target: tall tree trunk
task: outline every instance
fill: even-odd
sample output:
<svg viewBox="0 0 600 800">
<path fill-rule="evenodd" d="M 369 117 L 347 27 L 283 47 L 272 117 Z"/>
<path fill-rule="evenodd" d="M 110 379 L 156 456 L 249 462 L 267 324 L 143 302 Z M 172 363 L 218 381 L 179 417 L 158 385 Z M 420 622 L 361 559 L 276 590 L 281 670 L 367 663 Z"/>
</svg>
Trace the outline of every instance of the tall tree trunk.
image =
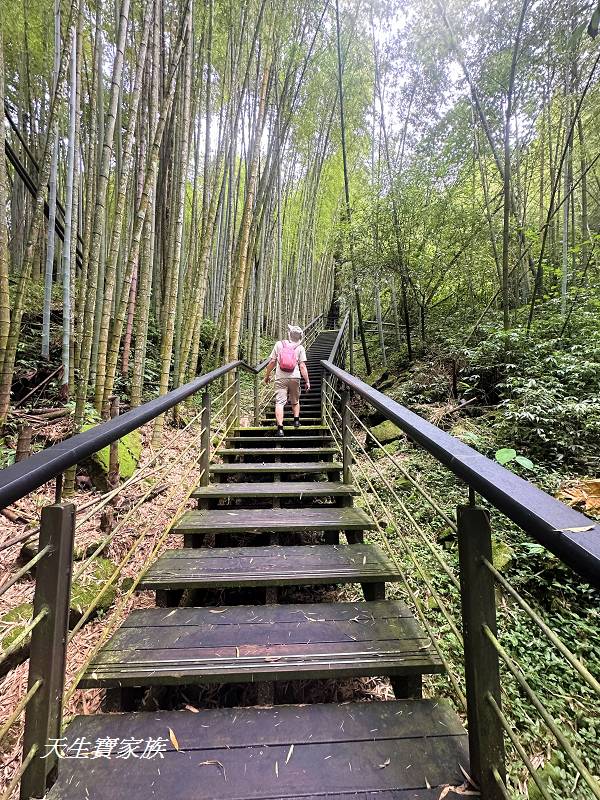
<svg viewBox="0 0 600 800">
<path fill-rule="evenodd" d="M 240 226 L 240 232 L 237 250 L 237 267 L 230 300 L 231 315 L 229 345 L 227 357 L 230 362 L 238 358 L 242 315 L 244 305 L 248 265 L 251 255 L 249 251 L 251 226 L 258 175 L 260 139 L 262 134 L 270 74 L 270 61 L 265 66 L 263 72 L 259 98 L 259 107 L 247 179 L 246 196 Z"/>
<path fill-rule="evenodd" d="M 77 198 L 74 194 L 75 174 L 75 162 L 78 155 L 75 151 L 76 146 L 77 102 L 77 30 L 74 24 L 70 30 L 71 48 L 71 78 L 69 108 L 68 154 L 66 192 L 66 205 L 62 267 L 63 293 L 63 317 L 61 398 L 64 402 L 68 398 L 69 386 L 71 334 L 71 285 L 72 277 L 71 273 L 72 265 L 71 260 L 73 241 L 73 236 L 76 240 L 76 224 L 73 229 L 73 214 L 74 206 L 77 202 Z"/>
<path fill-rule="evenodd" d="M 90 369 L 92 342 L 94 330 L 93 320 L 98 288 L 98 272 L 106 215 L 106 198 L 112 157 L 117 108 L 122 80 L 124 55 L 129 15 L 129 0 L 122 0 L 120 11 L 116 50 L 113 66 L 111 88 L 105 128 L 103 135 L 103 146 L 97 181 L 90 250 L 90 261 L 87 272 L 88 282 L 84 316 L 84 324 L 79 369 L 79 375 L 75 417 L 76 428 L 81 424 L 87 392 Z"/>
<path fill-rule="evenodd" d="M 29 226 L 27 241 L 20 273 L 12 305 L 10 325 L 2 362 L 2 371 L 0 377 L 0 428 L 4 425 L 9 407 L 13 373 L 20 335 L 21 322 L 24 308 L 24 299 L 26 288 L 30 278 L 44 213 L 44 207 L 50 171 L 53 141 L 54 118 L 57 113 L 63 77 L 65 73 L 69 54 L 68 45 L 63 47 L 59 72 L 58 90 L 51 100 L 47 124 L 47 132 L 39 165 L 38 179 L 32 214 Z M 77 14 L 78 0 L 73 0 L 68 17 L 67 28 L 70 27 Z"/>
<path fill-rule="evenodd" d="M 49 208 L 44 291 L 41 353 L 43 358 L 49 359 L 50 327 L 51 307 L 56 233 L 55 228 L 57 196 L 58 150 L 58 122 L 56 120 L 49 183 L 49 193 L 48 204 Z M 61 23 L 60 4 L 59 0 L 55 0 L 55 6 L 54 17 L 55 21 L 54 44 L 53 90 L 54 94 L 57 88 L 58 74 L 60 65 Z"/>
<path fill-rule="evenodd" d="M 352 273 L 352 278 L 354 286 L 354 299 L 356 307 L 357 319 L 367 376 L 371 374 L 371 369 L 364 329 L 361 300 L 356 270 L 353 235 L 351 227 L 351 209 L 348 174 L 344 108 L 343 69 L 342 61 L 339 0 L 336 0 L 336 35 L 338 90 L 340 117 L 341 140 L 344 184 L 345 208 L 345 215 L 348 231 L 348 235 Z"/>
<path fill-rule="evenodd" d="M 2 364 L 6 350 L 10 326 L 9 260 L 7 219 L 5 211 L 7 204 L 7 181 L 5 151 L 5 127 L 3 122 L 0 126 L 0 375 L 2 371 Z M 2 29 L 0 25 L 0 97 L 4 97 L 4 54 Z"/>
</svg>

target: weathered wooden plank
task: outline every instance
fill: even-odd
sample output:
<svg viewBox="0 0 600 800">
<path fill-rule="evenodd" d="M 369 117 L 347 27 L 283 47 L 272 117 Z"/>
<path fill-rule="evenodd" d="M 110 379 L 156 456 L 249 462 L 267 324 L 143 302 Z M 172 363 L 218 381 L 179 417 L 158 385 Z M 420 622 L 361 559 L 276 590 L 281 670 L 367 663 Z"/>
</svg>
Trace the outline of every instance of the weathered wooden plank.
<svg viewBox="0 0 600 800">
<path fill-rule="evenodd" d="M 232 473 L 230 474 L 239 473 L 247 474 L 254 473 L 295 473 L 302 474 L 315 473 L 338 472 L 342 469 L 342 464 L 338 462 L 328 462 L 319 461 L 315 462 L 273 462 L 271 463 L 267 462 L 243 464 L 213 464 L 210 468 L 211 473 L 215 474 Z"/>
<path fill-rule="evenodd" d="M 281 705 L 271 708 L 241 707 L 233 709 L 203 709 L 200 716 L 179 711 L 160 710 L 156 712 L 106 716 L 76 716 L 65 732 L 68 740 L 83 736 L 94 739 L 102 734 L 107 723 L 115 737 L 131 736 L 135 738 L 162 734 L 158 728 L 176 731 L 178 743 L 182 751 L 205 747 L 209 741 L 211 747 L 244 747 L 286 745 L 308 741 L 314 744 L 331 742 L 371 741 L 375 739 L 408 739 L 418 736 L 433 738 L 447 736 L 464 735 L 464 729 L 455 712 L 444 699 L 432 699 L 419 701 L 413 699 L 378 703 L 317 704 L 310 706 Z M 171 752 L 174 748 L 169 740 L 165 745 Z M 201 727 L 197 724 L 201 716 Z"/>
<path fill-rule="evenodd" d="M 198 682 L 234 682 L 370 675 L 414 675 L 444 671 L 429 639 L 403 605 L 394 600 L 358 604 L 321 604 L 304 611 L 303 605 L 188 609 L 141 609 L 131 615 L 91 663 L 81 683 L 83 687 L 120 685 L 165 685 Z"/>
<path fill-rule="evenodd" d="M 109 663 L 95 662 L 80 680 L 79 688 L 124 687 L 176 686 L 195 684 L 212 684 L 271 682 L 298 680 L 340 679 L 377 676 L 416 676 L 444 672 L 440 665 L 427 660 L 426 655 L 406 651 L 399 647 L 386 651 L 352 649 L 358 652 L 341 653 L 331 645 L 323 645 L 320 655 L 306 655 L 306 649 L 295 645 L 296 652 L 281 653 L 280 649 L 266 648 L 260 656 L 237 656 L 232 653 L 199 653 L 194 650 L 181 650 L 174 654 L 167 651 L 127 651 L 121 660 L 118 653 Z M 107 652 L 101 657 L 108 662 L 110 656 Z"/>
<path fill-rule="evenodd" d="M 324 434 L 331 434 L 328 426 L 321 424 L 313 425 L 303 424 L 299 430 L 288 424 L 284 426 L 287 435 L 289 429 L 290 434 L 296 436 L 301 436 L 307 433 L 315 434 L 320 432 Z M 262 434 L 272 436 L 272 429 L 271 425 L 260 425 L 258 426 L 241 427 L 234 429 L 234 434 L 242 436 L 249 436 Z"/>
<path fill-rule="evenodd" d="M 238 436 L 228 437 L 225 441 L 228 447 L 249 446 L 260 446 L 265 447 L 278 445 L 281 446 L 281 437 L 272 434 L 272 430 L 268 430 L 269 435 L 259 436 Z M 294 446 L 317 446 L 321 443 L 326 444 L 332 441 L 333 437 L 329 435 L 308 435 L 298 434 L 293 437 Z"/>
<path fill-rule="evenodd" d="M 278 532 L 300 532 L 334 530 L 364 530 L 373 529 L 375 525 L 362 509 L 351 507 L 335 508 L 327 507 L 315 508 L 290 509 L 250 509 L 228 510 L 224 509 L 206 510 L 192 510 L 185 513 L 171 530 L 174 534 L 227 533 L 248 533 L 269 531 Z"/>
<path fill-rule="evenodd" d="M 293 420 L 292 419 L 291 412 L 286 409 L 286 413 L 284 417 L 284 432 L 285 434 L 288 428 L 295 430 L 301 430 L 303 425 L 311 425 L 318 424 L 322 418 L 320 412 L 314 413 L 302 413 L 300 417 L 300 428 L 294 428 L 292 424 Z M 261 423 L 267 428 L 271 427 L 270 435 L 273 435 L 277 428 L 274 412 L 267 412 L 267 414 L 261 418 Z"/>
<path fill-rule="evenodd" d="M 274 624 L 290 622 L 296 623 L 325 620 L 330 621 L 343 621 L 354 620 L 358 623 L 366 623 L 375 619 L 413 618 L 412 611 L 398 599 L 392 601 L 320 603 L 286 604 L 267 606 L 248 605 L 212 607 L 183 607 L 175 609 L 153 608 L 134 609 L 124 620 L 120 628 L 139 627 L 145 624 L 156 627 L 163 625 L 198 625 L 219 623 L 220 625 L 262 622 L 268 620 Z"/>
<path fill-rule="evenodd" d="M 230 499 L 279 497 L 284 498 L 295 497 L 304 498 L 339 496 L 351 496 L 358 493 L 358 489 L 350 485 L 332 481 L 277 481 L 265 483 L 250 482 L 227 484 L 215 484 L 197 487 L 192 493 L 192 498 L 211 499 Z"/>
<path fill-rule="evenodd" d="M 198 715 L 187 711 L 77 717 L 65 731 L 66 747 L 77 740 L 94 742 L 100 738 L 135 741 L 131 758 L 62 759 L 57 781 L 48 795 L 48 800 L 112 800 L 116 786 L 126 785 L 130 800 L 167 797 L 171 800 L 285 800 L 340 797 L 400 800 L 437 800 L 444 786 L 463 783 L 460 765 L 467 769 L 466 736 L 455 714 L 441 701 L 392 701 L 384 703 L 203 710 Z M 141 759 L 148 738 L 160 739 L 165 749 L 161 757 Z M 175 751 L 168 731 L 174 732 L 180 749 Z"/>
<path fill-rule="evenodd" d="M 291 447 L 286 443 L 285 438 L 279 440 L 279 446 L 271 448 L 250 447 L 222 448 L 216 451 L 216 455 L 221 456 L 279 456 L 283 455 L 290 456 L 301 456 L 312 457 L 333 455 L 339 453 L 338 447 Z"/>
<path fill-rule="evenodd" d="M 398 581 L 401 576 L 391 559 L 377 545 L 361 545 L 338 546 L 327 545 L 280 546 L 234 548 L 169 550 L 148 569 L 140 583 L 142 589 L 180 588 L 205 588 L 329 584 Z"/>
</svg>

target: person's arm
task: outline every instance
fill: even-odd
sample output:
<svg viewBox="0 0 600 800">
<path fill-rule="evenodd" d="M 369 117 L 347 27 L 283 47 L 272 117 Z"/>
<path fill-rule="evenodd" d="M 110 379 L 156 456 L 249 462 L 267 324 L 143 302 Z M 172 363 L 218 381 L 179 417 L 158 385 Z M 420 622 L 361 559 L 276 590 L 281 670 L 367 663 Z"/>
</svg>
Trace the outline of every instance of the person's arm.
<svg viewBox="0 0 600 800">
<path fill-rule="evenodd" d="M 271 374 L 277 363 L 277 355 L 278 343 L 276 343 L 270 355 L 270 360 L 266 368 L 264 380 L 265 384 L 269 384 Z"/>
<path fill-rule="evenodd" d="M 310 391 L 310 382 L 306 365 L 307 364 L 303 361 L 299 363 L 299 368 L 303 379 L 304 379 L 306 391 Z"/>
<path fill-rule="evenodd" d="M 273 370 L 276 365 L 277 361 L 276 359 L 272 359 L 268 364 L 266 368 L 265 376 L 264 380 L 267 385 L 269 383 L 271 374 Z"/>
</svg>

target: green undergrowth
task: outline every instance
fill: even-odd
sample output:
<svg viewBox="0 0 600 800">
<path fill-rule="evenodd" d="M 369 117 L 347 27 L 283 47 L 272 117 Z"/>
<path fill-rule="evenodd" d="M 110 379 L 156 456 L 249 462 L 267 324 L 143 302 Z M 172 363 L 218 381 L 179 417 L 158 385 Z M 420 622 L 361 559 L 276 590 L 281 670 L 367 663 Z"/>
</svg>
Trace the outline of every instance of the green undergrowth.
<svg viewBox="0 0 600 800">
<path fill-rule="evenodd" d="M 581 477 L 598 477 L 600 400 L 594 386 L 600 373 L 600 334 L 588 308 L 574 315 L 571 328 L 559 342 L 560 320 L 553 318 L 539 325 L 529 342 L 522 329 L 508 337 L 489 330 L 471 350 L 461 352 L 449 342 L 408 366 L 401 355 L 386 369 L 378 362 L 369 380 L 391 397 L 437 423 L 447 431 L 493 460 L 498 451 L 510 448 L 524 458 L 507 462 L 507 467 L 553 495 L 564 482 Z M 375 465 L 362 455 L 353 472 L 364 493 L 356 502 L 377 517 L 383 533 L 373 534 L 385 548 L 385 538 L 402 565 L 404 581 L 393 589 L 415 609 L 415 599 L 461 688 L 464 693 L 463 648 L 444 612 L 461 632 L 460 594 L 438 560 L 442 557 L 454 576 L 459 576 L 456 533 L 380 449 L 371 451 Z M 494 565 L 595 677 L 600 677 L 600 595 L 549 552 L 491 507 Z M 593 775 L 600 775 L 600 700 L 511 596 L 497 589 L 498 638 Z M 539 713 L 501 662 L 503 710 L 553 798 L 585 800 L 593 795 L 545 725 Z M 436 460 L 402 436 L 391 441 L 384 435 L 385 448 L 425 489 L 451 520 L 455 518 L 455 507 L 468 501 L 467 487 Z M 514 797 L 541 797 L 513 747 L 507 742 L 508 765 Z M 463 711 L 448 676 L 427 678 L 428 693 L 449 697 L 459 712 Z M 376 435 L 385 427 L 368 406 L 354 399 L 354 410 Z M 459 398 L 450 398 L 451 376 L 448 353 L 452 350 L 459 363 Z M 439 417 L 447 404 L 471 399 L 472 411 Z M 357 352 L 357 371 L 361 370 L 361 359 Z"/>
</svg>

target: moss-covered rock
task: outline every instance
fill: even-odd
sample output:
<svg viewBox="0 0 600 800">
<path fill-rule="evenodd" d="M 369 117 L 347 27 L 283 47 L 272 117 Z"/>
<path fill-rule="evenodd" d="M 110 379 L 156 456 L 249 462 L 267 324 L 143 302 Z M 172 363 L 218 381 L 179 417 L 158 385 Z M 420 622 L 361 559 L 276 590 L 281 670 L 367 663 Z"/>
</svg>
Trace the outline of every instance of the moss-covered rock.
<svg viewBox="0 0 600 800">
<path fill-rule="evenodd" d="M 119 473 L 121 478 L 126 479 L 132 476 L 139 463 L 141 455 L 142 443 L 140 431 L 134 431 L 121 438 L 118 443 Z M 107 482 L 109 469 L 110 447 L 108 446 L 93 454 L 86 462 L 94 485 L 101 491 L 107 491 L 109 487 Z M 93 425 L 85 425 L 82 430 L 89 430 Z"/>
<path fill-rule="evenodd" d="M 22 603 L 0 616 L 0 639 L 1 649 L 5 651 L 17 638 L 31 621 L 33 616 L 33 605 L 30 603 Z M 23 643 L 24 646 L 29 642 L 29 636 Z"/>
<path fill-rule="evenodd" d="M 92 556 L 101 545 L 104 539 L 99 539 L 97 540 L 91 541 L 86 544 L 79 545 L 75 545 L 73 555 L 74 560 L 83 560 Z M 102 551 L 98 554 L 101 555 Z"/>
<path fill-rule="evenodd" d="M 492 542 L 492 547 L 493 563 L 497 570 L 501 572 L 510 564 L 514 556 L 512 548 L 504 542 L 494 538 Z"/>
<path fill-rule="evenodd" d="M 393 455 L 398 451 L 400 444 L 398 441 L 393 441 L 382 446 L 384 448 L 374 447 L 371 454 L 373 458 L 385 458 L 385 454 Z"/>
<path fill-rule="evenodd" d="M 450 550 L 455 546 L 457 538 L 454 530 L 448 527 L 441 530 L 437 535 L 437 539 L 438 543 L 442 545 L 445 549 Z"/>
<path fill-rule="evenodd" d="M 86 611 L 90 607 L 105 585 L 115 570 L 115 566 L 110 560 L 102 558 L 95 558 L 82 576 L 73 582 L 71 590 L 70 615 L 70 621 L 73 625 Z M 96 616 L 101 612 L 107 611 L 115 601 L 117 590 L 116 582 L 104 592 L 97 605 L 92 616 Z"/>
<path fill-rule="evenodd" d="M 38 543 L 37 539 L 33 540 L 33 539 L 28 542 L 25 542 L 22 546 L 19 555 L 19 561 L 23 566 L 36 556 L 39 550 Z"/>
<path fill-rule="evenodd" d="M 399 427 L 389 420 L 385 420 L 385 421 L 371 428 L 371 432 L 378 440 L 381 444 L 387 444 L 399 439 L 405 435 Z"/>
<path fill-rule="evenodd" d="M 124 593 L 128 592 L 132 587 L 135 580 L 131 577 L 127 576 L 122 579 L 120 586 L 120 591 Z"/>
</svg>

